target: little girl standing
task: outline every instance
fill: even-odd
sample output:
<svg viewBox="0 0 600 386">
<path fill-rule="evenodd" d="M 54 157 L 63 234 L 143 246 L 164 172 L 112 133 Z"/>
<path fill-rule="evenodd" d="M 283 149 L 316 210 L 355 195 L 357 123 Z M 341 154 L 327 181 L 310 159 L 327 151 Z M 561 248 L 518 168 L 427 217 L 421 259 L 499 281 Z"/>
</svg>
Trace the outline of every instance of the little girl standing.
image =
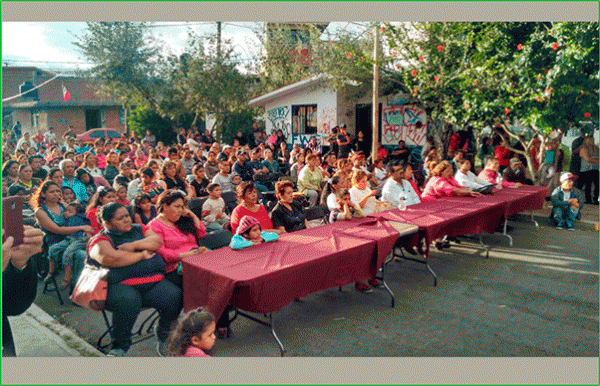
<svg viewBox="0 0 600 386">
<path fill-rule="evenodd" d="M 167 341 L 167 352 L 169 356 L 180 357 L 210 357 L 210 355 L 206 354 L 204 350 L 210 350 L 214 345 L 216 339 L 215 334 L 216 323 L 214 317 L 209 313 L 199 308 L 186 313 L 179 319 L 176 326 L 171 332 Z"/>
</svg>

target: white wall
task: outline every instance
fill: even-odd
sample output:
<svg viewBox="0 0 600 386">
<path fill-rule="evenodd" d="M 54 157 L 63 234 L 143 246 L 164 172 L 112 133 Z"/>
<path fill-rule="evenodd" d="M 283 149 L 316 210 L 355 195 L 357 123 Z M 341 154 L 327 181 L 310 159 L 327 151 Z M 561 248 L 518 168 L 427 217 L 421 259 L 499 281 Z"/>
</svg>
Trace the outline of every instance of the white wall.
<svg viewBox="0 0 600 386">
<path fill-rule="evenodd" d="M 311 134 L 292 134 L 292 105 L 298 105 L 317 104 L 317 138 L 321 138 L 322 142 L 327 138 L 331 131 L 331 128 L 337 124 L 338 115 L 337 100 L 335 91 L 323 88 L 316 89 L 308 89 L 299 91 L 280 98 L 276 101 L 265 105 L 265 118 L 266 132 L 268 136 L 274 130 L 282 130 L 288 143 L 299 143 L 302 145 L 308 143 Z"/>
</svg>

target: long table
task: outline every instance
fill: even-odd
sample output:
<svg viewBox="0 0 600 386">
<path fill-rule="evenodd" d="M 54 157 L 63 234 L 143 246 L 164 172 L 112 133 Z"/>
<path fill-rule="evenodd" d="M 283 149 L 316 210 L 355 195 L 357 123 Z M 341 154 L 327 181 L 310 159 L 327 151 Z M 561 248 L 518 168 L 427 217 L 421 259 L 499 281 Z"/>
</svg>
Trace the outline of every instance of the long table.
<svg viewBox="0 0 600 386">
<path fill-rule="evenodd" d="M 184 307 L 186 311 L 199 307 L 207 308 L 217 319 L 230 304 L 237 309 L 260 314 L 269 314 L 270 322 L 261 322 L 270 327 L 283 355 L 284 349 L 273 328 L 272 312 L 282 308 L 298 298 L 326 289 L 333 288 L 375 277 L 400 236 L 416 233 L 418 228 L 413 225 L 404 225 L 377 218 L 366 218 L 334 223 L 283 235 L 275 242 L 262 244 L 239 250 L 233 250 L 227 247 L 183 259 L 183 277 Z M 394 306 L 394 296 L 382 277 L 384 286 L 390 295 Z"/>
<path fill-rule="evenodd" d="M 493 193 L 479 197 L 447 197 L 410 206 L 404 211 L 397 209 L 372 214 L 368 217 L 401 222 L 415 225 L 419 227 L 419 239 L 423 239 L 426 245 L 422 252 L 424 260 L 416 260 L 412 258 L 406 258 L 426 264 L 434 279 L 434 286 L 437 282 L 437 277 L 427 262 L 431 243 L 438 238 L 444 236 L 455 237 L 469 234 L 494 233 L 496 227 L 504 221 L 504 235 L 509 237 L 512 245 L 512 239 L 506 233 L 506 224 L 507 218 L 523 211 L 538 209 L 542 208 L 548 191 L 548 187 L 532 186 L 523 186 L 519 188 L 512 188 L 494 189 Z M 412 246 L 416 246 L 419 241 L 414 238 Z"/>
</svg>

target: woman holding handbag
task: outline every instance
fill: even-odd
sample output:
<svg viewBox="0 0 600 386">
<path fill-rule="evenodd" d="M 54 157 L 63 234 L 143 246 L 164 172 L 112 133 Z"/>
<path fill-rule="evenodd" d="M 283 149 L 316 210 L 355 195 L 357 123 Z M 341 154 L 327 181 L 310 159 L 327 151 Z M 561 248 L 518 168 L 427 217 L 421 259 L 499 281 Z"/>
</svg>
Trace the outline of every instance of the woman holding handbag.
<svg viewBox="0 0 600 386">
<path fill-rule="evenodd" d="M 148 227 L 138 224 L 133 224 L 127 208 L 120 203 L 108 203 L 101 208 L 99 215 L 105 229 L 90 240 L 88 247 L 90 264 L 100 265 L 109 269 L 107 295 L 105 308 L 113 313 L 113 344 L 108 356 L 125 356 L 131 344 L 131 331 L 137 317 L 143 307 L 154 307 L 160 314 L 157 331 L 158 351 L 160 355 L 163 351 L 163 345 L 169 333 L 171 323 L 176 320 L 182 307 L 182 290 L 165 278 L 165 261 L 156 252 L 162 245 L 161 239 Z"/>
</svg>

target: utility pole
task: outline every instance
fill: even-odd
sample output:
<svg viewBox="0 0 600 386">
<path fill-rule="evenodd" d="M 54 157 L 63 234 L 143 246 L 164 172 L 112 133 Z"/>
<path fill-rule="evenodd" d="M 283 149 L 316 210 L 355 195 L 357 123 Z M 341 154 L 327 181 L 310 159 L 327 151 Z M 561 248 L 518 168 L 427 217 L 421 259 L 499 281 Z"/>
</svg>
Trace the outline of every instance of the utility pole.
<svg viewBox="0 0 600 386">
<path fill-rule="evenodd" d="M 217 56 L 219 60 L 221 57 L 221 23 L 223 22 L 217 22 Z"/>
<path fill-rule="evenodd" d="M 379 67 L 378 63 L 379 59 L 379 28 L 377 24 L 375 27 L 373 61 L 374 59 L 373 68 L 373 92 L 372 107 L 372 146 L 371 161 L 374 162 L 377 157 L 377 151 L 378 153 L 377 145 L 379 141 Z"/>
</svg>

